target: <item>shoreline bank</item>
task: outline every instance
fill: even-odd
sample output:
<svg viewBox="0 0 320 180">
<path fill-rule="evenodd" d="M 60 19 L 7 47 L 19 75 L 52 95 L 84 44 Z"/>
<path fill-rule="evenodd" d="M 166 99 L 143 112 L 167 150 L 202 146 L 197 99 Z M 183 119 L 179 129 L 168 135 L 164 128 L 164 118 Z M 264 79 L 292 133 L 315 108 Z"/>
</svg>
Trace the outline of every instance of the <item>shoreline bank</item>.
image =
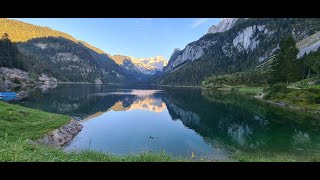
<svg viewBox="0 0 320 180">
<path fill-rule="evenodd" d="M 222 88 L 218 88 L 216 89 L 220 91 L 233 92 L 239 93 L 250 96 L 260 101 L 277 107 L 286 110 L 293 111 L 297 111 L 301 113 L 309 113 L 313 115 L 319 116 L 320 119 L 320 109 L 316 110 L 308 108 L 309 107 L 304 107 L 290 103 L 279 101 L 279 102 L 272 100 L 264 99 L 264 96 L 268 93 L 263 92 L 263 87 L 255 87 L 247 86 L 243 87 L 235 86 L 234 87 Z M 205 88 L 208 89 L 213 89 L 211 88 Z"/>
</svg>

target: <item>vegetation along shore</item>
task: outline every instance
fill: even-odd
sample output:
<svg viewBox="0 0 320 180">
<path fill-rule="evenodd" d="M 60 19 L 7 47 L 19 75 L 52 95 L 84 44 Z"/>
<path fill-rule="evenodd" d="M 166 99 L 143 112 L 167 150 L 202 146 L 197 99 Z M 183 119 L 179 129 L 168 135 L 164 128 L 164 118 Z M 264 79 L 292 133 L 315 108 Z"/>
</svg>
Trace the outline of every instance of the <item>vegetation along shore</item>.
<svg viewBox="0 0 320 180">
<path fill-rule="evenodd" d="M 20 161 L 45 162 L 125 162 L 188 162 L 192 161 L 207 162 L 213 161 L 192 155 L 188 158 L 178 157 L 174 157 L 164 152 L 159 153 L 147 152 L 136 154 L 131 154 L 122 156 L 118 155 L 106 154 L 101 152 L 91 151 L 73 151 L 69 152 L 63 151 L 63 146 L 66 142 L 59 144 L 59 140 L 54 143 L 48 141 L 44 141 L 48 135 L 52 134 L 56 131 L 71 124 L 74 121 L 69 116 L 50 113 L 35 109 L 26 108 L 18 105 L 14 105 L 4 102 L 0 102 L 0 123 L 1 127 L 0 134 L 0 149 L 1 147 L 0 161 L 4 162 L 22 162 Z M 278 154 L 275 156 L 269 153 L 245 152 L 237 151 L 232 158 L 232 161 L 320 161 L 320 155 L 315 154 L 303 156 L 296 156 L 288 154 Z M 73 130 L 69 132 L 76 134 Z"/>
</svg>

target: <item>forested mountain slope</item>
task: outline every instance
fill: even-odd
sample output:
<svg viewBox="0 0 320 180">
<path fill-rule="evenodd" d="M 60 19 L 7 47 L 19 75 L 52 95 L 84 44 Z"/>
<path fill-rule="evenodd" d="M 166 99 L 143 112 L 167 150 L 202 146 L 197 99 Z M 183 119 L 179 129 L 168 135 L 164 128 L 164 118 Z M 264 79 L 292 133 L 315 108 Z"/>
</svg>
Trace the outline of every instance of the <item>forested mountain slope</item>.
<svg viewBox="0 0 320 180">
<path fill-rule="evenodd" d="M 292 35 L 297 42 L 309 37 L 318 37 L 317 34 L 320 30 L 320 19 L 312 18 L 244 18 L 232 19 L 223 19 L 219 25 L 224 27 L 212 27 L 209 32 L 198 40 L 187 45 L 185 49 L 181 50 L 175 50 L 172 55 L 167 66 L 164 69 L 164 74 L 154 79 L 155 82 L 161 84 L 188 85 L 200 85 L 202 80 L 209 76 L 223 74 L 228 74 L 242 71 L 260 64 L 270 59 L 279 48 L 281 38 Z M 319 38 L 313 38 L 314 40 L 311 44 L 304 46 L 303 44 L 299 46 L 299 55 L 316 51 L 319 47 Z"/>
<path fill-rule="evenodd" d="M 138 79 L 135 75 L 128 73 L 125 69 L 114 62 L 110 55 L 97 48 L 82 41 L 77 40 L 68 34 L 45 27 L 37 26 L 19 21 L 8 19 L 0 19 L 0 35 L 7 33 L 11 41 L 16 43 L 20 51 L 30 58 L 24 58 L 25 64 L 31 64 L 35 67 L 36 73 L 45 73 L 55 77 L 60 81 L 91 82 L 95 82 L 96 80 L 106 82 L 120 82 L 135 81 Z"/>
</svg>

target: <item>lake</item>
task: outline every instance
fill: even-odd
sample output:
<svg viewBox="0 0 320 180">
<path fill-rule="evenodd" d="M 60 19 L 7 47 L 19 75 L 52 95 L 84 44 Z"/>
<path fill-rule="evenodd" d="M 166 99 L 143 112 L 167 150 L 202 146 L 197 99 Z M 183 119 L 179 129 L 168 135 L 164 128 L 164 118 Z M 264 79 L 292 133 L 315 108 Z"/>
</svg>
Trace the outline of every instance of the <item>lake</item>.
<svg viewBox="0 0 320 180">
<path fill-rule="evenodd" d="M 183 88 L 163 87 L 147 85 L 75 85 L 67 85 L 63 84 L 48 90 L 32 90 L 27 98 L 12 102 L 28 107 L 40 109 L 50 112 L 69 115 L 80 118 L 83 129 L 65 149 L 66 151 L 81 150 L 92 150 L 119 155 L 144 152 L 165 152 L 173 156 L 190 157 L 209 159 L 217 161 L 232 160 L 232 155 L 238 152 L 263 153 L 291 153 L 296 155 L 319 152 L 320 148 L 320 120 L 308 115 L 284 111 L 244 95 L 211 90 L 205 90 L 197 88 Z"/>
</svg>

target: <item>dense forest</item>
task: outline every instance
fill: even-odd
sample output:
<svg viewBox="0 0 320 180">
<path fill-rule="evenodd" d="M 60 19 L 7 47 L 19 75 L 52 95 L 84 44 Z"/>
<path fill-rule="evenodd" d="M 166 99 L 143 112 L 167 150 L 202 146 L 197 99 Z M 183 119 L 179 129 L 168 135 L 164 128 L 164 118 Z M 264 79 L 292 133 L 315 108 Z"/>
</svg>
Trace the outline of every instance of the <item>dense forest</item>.
<svg viewBox="0 0 320 180">
<path fill-rule="evenodd" d="M 37 38 L 21 43 L 15 43 L 11 41 L 11 36 L 6 33 L 2 36 L 0 43 L 0 67 L 16 68 L 27 71 L 32 74 L 39 75 L 43 73 L 51 77 L 54 77 L 61 81 L 80 82 L 95 82 L 95 80 L 100 78 L 104 82 L 114 82 L 123 80 L 127 77 L 122 77 L 116 71 L 124 71 L 112 61 L 106 62 L 103 55 L 99 54 L 84 46 L 64 38 L 49 37 L 43 38 Z"/>
<path fill-rule="evenodd" d="M 54 76 L 59 77 L 59 72 L 54 72 L 54 68 L 52 68 L 52 64 L 48 63 L 41 59 L 31 54 L 25 53 L 18 48 L 17 43 L 12 42 L 10 38 L 9 34 L 5 33 L 4 34 L 0 40 L 0 67 L 15 68 L 29 72 L 29 74 L 33 77 L 35 77 L 44 73 L 50 76 Z M 62 77 L 68 77 L 66 76 L 61 74 Z M 64 78 L 59 78 L 62 79 Z"/>
<path fill-rule="evenodd" d="M 92 63 L 93 59 L 90 54 L 87 50 L 80 47 L 75 42 L 62 38 L 46 37 L 48 38 L 38 38 L 30 40 L 24 43 L 20 43 L 18 44 L 20 51 L 27 55 L 35 57 L 37 58 L 28 59 L 27 61 L 31 66 L 40 71 L 45 72 L 49 72 L 48 74 L 62 81 L 73 81 L 71 82 L 81 81 L 94 82 L 95 79 L 100 77 L 101 73 L 97 70 L 93 62 Z"/>
<path fill-rule="evenodd" d="M 270 60 L 258 66 L 256 66 L 245 71 L 228 74 L 219 75 L 215 75 L 207 77 L 202 81 L 202 86 L 207 87 L 214 87 L 233 86 L 238 86 L 242 85 L 253 86 L 263 86 L 268 85 L 269 82 L 271 77 L 271 63 L 273 60 L 273 56 Z"/>
<path fill-rule="evenodd" d="M 24 57 L 23 56 L 18 49 L 15 43 L 12 43 L 8 34 L 6 33 L 4 33 L 0 40 L 0 67 L 16 68 L 24 70 L 26 69 L 26 65 L 24 61 Z"/>
</svg>

